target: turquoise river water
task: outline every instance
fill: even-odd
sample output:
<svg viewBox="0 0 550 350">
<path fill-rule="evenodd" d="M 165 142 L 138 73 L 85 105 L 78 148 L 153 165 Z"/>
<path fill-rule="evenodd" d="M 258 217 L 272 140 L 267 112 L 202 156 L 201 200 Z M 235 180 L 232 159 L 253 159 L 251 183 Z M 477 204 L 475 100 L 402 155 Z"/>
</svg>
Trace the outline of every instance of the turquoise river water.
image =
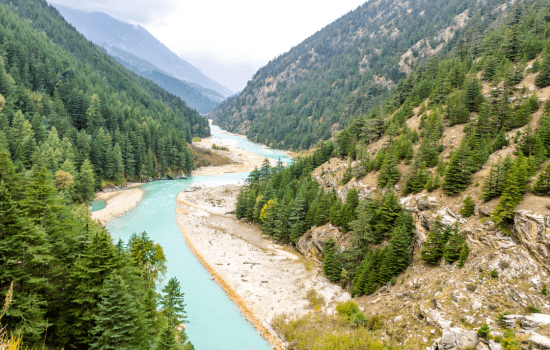
<svg viewBox="0 0 550 350">
<path fill-rule="evenodd" d="M 263 350 L 272 348 L 240 313 L 238 308 L 234 305 L 221 288 L 212 280 L 210 275 L 199 262 L 188 248 L 176 222 L 176 198 L 179 192 L 193 185 L 215 186 L 238 183 L 244 181 L 249 173 L 238 173 L 219 176 L 199 176 L 181 180 L 159 181 L 147 184 L 140 187 L 145 191 L 145 195 L 137 207 L 123 216 L 111 221 L 107 226 L 115 242 L 121 239 L 126 242 L 131 234 L 146 231 L 149 237 L 162 245 L 167 259 L 167 273 L 165 281 L 172 277 L 177 277 L 185 294 L 187 317 L 187 334 L 197 350 Z M 212 126 L 212 138 L 221 140 L 236 141 L 238 146 L 265 157 L 283 160 L 286 164 L 292 160 L 283 153 L 255 144 L 243 138 L 226 133 L 217 126 Z"/>
</svg>

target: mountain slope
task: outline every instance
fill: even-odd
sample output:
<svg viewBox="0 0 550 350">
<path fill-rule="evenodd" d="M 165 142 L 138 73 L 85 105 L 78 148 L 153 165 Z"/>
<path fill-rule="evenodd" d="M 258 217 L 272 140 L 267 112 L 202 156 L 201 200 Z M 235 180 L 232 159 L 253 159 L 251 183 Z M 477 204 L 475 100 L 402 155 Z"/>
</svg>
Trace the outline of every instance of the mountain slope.
<svg viewBox="0 0 550 350">
<path fill-rule="evenodd" d="M 64 20 L 54 8 L 39 0 L 0 1 L 1 15 L 0 38 L 3 44 L 0 54 L 0 93 L 2 97 L 2 112 L 0 116 L 0 148 L 7 149 L 19 171 L 25 171 L 37 165 L 44 166 L 53 174 L 60 174 L 65 178 L 69 195 L 74 200 L 88 201 L 96 189 L 107 183 L 116 183 L 188 172 L 194 168 L 192 156 L 187 144 L 195 136 L 207 136 L 210 132 L 208 122 L 178 98 L 146 79 L 136 76 L 88 41 Z"/>
<path fill-rule="evenodd" d="M 165 72 L 177 78 L 215 91 L 224 98 L 228 97 L 233 93 L 218 83 L 204 75 L 200 70 L 176 55 L 144 28 L 117 20 L 104 13 L 80 11 L 61 6 L 55 5 L 64 18 L 88 39 L 98 45 L 102 46 L 110 53 L 116 48 L 132 54 L 150 63 L 160 71 Z"/>
<path fill-rule="evenodd" d="M 285 169 L 263 168 L 252 173 L 239 195 L 236 210 L 237 218 L 258 223 L 263 233 L 280 242 L 292 244 L 305 256 L 321 265 L 326 278 L 352 293 L 353 303 L 335 305 L 334 300 L 323 300 L 323 295 L 311 295 L 309 299 L 325 311 L 296 319 L 283 314 L 273 323 L 281 335 L 297 349 L 326 348 L 381 348 L 443 350 L 466 349 L 546 349 L 550 343 L 549 332 L 550 311 L 547 285 L 549 281 L 548 236 L 550 229 L 550 6 L 547 1 L 519 0 L 492 11 L 491 26 L 470 32 L 472 40 L 462 43 L 458 49 L 430 59 L 413 69 L 375 113 L 354 118 L 346 129 Z M 371 340 L 380 340 L 379 347 L 367 344 Z M 528 321 L 545 318 L 545 323 Z"/>
<path fill-rule="evenodd" d="M 412 2 L 397 0 L 382 0 L 368 2 L 324 28 L 288 52 L 273 60 L 259 70 L 239 96 L 219 106 L 211 115 L 219 125 L 228 130 L 244 133 L 252 140 L 271 145 L 278 148 L 307 149 L 321 139 L 328 139 L 334 131 L 344 128 L 352 117 L 367 113 L 379 106 L 403 78 L 426 57 L 444 53 L 453 48 L 468 31 L 473 32 L 490 24 L 492 20 L 505 7 L 497 8 L 505 2 L 501 0 L 479 1 L 472 0 L 462 1 L 424 0 Z"/>
<path fill-rule="evenodd" d="M 201 87 L 197 85 L 185 82 L 174 77 L 165 72 L 161 71 L 157 68 L 149 63 L 129 53 L 119 49 L 113 48 L 111 55 L 114 59 L 129 70 L 140 76 L 150 80 L 167 91 L 181 98 L 190 107 L 196 110 L 201 114 L 205 114 L 214 109 L 217 104 L 224 99 L 214 91 Z"/>
</svg>

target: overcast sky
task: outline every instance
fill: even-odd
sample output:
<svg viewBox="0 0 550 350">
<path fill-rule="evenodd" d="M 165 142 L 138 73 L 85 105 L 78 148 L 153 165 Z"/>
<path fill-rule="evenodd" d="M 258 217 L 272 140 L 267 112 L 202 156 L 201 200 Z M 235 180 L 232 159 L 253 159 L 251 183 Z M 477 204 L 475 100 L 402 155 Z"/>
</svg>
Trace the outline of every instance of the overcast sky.
<svg viewBox="0 0 550 350">
<path fill-rule="evenodd" d="M 235 92 L 243 89 L 247 82 L 259 68 L 277 56 L 285 52 L 336 19 L 361 5 L 366 0 L 339 0 L 335 1 L 301 0 L 282 0 L 274 1 L 252 0 L 99 0 L 48 0 L 48 2 L 59 4 L 77 9 L 104 12 L 120 20 L 142 25 L 176 54 L 199 68 L 208 76 Z"/>
</svg>

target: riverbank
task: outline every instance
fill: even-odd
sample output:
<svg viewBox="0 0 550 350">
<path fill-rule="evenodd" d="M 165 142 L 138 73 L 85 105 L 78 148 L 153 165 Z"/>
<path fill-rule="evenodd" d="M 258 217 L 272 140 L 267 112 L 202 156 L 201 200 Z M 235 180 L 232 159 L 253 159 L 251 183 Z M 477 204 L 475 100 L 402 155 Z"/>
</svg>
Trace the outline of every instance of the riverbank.
<svg viewBox="0 0 550 350">
<path fill-rule="evenodd" d="M 111 220 L 119 216 L 124 214 L 134 208 L 135 208 L 142 198 L 145 192 L 140 188 L 132 188 L 125 190 L 121 190 L 109 192 L 102 192 L 95 195 L 95 201 L 105 201 L 106 205 L 105 208 L 91 213 L 91 217 L 94 221 L 99 220 L 104 226 Z M 132 187 L 139 186 L 143 184 L 133 184 Z"/>
<path fill-rule="evenodd" d="M 216 154 L 229 158 L 232 162 L 231 164 L 227 164 L 220 166 L 211 166 L 198 168 L 192 172 L 192 176 L 211 175 L 218 176 L 231 173 L 251 172 L 255 167 L 260 168 L 265 159 L 266 158 L 238 146 L 237 141 L 228 139 L 220 140 L 219 138 L 207 137 L 198 142 L 193 142 L 193 145 L 202 149 L 209 150 Z M 268 158 L 272 166 L 276 166 L 277 160 L 275 159 Z M 226 134 L 239 137 L 240 138 L 246 138 L 242 135 L 234 134 L 225 131 Z M 295 155 L 295 153 L 286 151 L 280 151 L 291 157 Z M 211 147 L 215 144 L 217 147 L 221 148 L 225 147 L 227 150 L 214 149 Z"/>
<path fill-rule="evenodd" d="M 192 251 L 239 308 L 245 317 L 277 348 L 282 348 L 282 343 L 271 327 L 272 320 L 278 315 L 301 316 L 313 310 L 310 299 L 315 293 L 325 303 L 319 308 L 327 312 L 334 312 L 336 302 L 350 300 L 350 295 L 321 275 L 320 268 L 304 260 L 300 254 L 289 250 L 264 238 L 257 227 L 239 222 L 231 212 L 235 209 L 239 186 L 228 186 L 210 187 L 191 192 L 181 192 L 177 198 L 177 220 L 183 235 Z"/>
</svg>

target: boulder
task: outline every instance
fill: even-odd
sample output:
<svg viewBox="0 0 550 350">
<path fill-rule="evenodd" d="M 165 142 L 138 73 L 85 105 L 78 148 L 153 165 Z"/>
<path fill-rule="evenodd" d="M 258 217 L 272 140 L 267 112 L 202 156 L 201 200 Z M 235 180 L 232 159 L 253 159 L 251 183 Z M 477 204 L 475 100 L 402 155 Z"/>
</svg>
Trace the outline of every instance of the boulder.
<svg viewBox="0 0 550 350">
<path fill-rule="evenodd" d="M 505 326 L 510 328 L 515 326 L 516 322 L 524 318 L 524 316 L 520 315 L 507 315 L 503 317 L 502 322 Z"/>
<path fill-rule="evenodd" d="M 532 314 L 528 316 L 523 317 L 520 322 L 520 325 L 523 329 L 528 330 L 532 330 L 542 326 L 545 326 L 550 324 L 550 315 L 544 314 L 539 314 L 535 313 L 537 314 Z"/>
<path fill-rule="evenodd" d="M 531 334 L 529 338 L 528 339 L 536 348 L 541 349 L 550 349 L 550 339 L 535 332 L 531 332 Z"/>
<path fill-rule="evenodd" d="M 503 346 L 499 343 L 497 343 L 493 340 L 489 340 L 489 342 L 488 346 L 489 350 L 504 350 Z"/>
<path fill-rule="evenodd" d="M 417 207 L 419 211 L 424 211 L 428 210 L 435 209 L 440 206 L 440 203 L 433 197 L 423 197 L 417 196 L 416 201 L 417 199 Z"/>
<path fill-rule="evenodd" d="M 451 328 L 447 331 L 443 332 L 441 340 L 437 346 L 437 350 L 457 350 L 461 349 L 474 348 L 478 345 L 479 341 L 479 337 L 475 331 L 470 331 L 464 330 L 460 328 Z"/>
</svg>

